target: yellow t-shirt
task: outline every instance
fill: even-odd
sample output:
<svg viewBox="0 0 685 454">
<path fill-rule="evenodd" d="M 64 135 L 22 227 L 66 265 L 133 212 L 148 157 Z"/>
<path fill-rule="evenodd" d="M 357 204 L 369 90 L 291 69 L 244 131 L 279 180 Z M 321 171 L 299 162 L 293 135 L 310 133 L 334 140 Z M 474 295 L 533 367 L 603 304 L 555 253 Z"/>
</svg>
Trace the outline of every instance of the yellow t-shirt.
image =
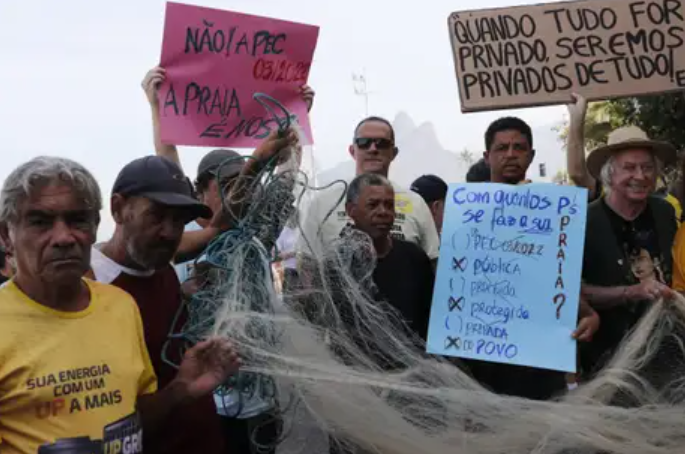
<svg viewBox="0 0 685 454">
<path fill-rule="evenodd" d="M 132 297 L 118 288 L 85 280 L 91 292 L 91 301 L 88 308 L 80 312 L 63 312 L 48 308 L 31 300 L 11 281 L 0 288 L 0 454 L 40 453 L 39 446 L 54 444 L 92 446 L 91 452 L 122 453 L 142 452 L 142 431 L 135 411 L 137 396 L 154 392 L 156 388 L 156 378 L 145 346 L 140 315 Z"/>
<path fill-rule="evenodd" d="M 668 193 L 665 198 L 666 201 L 670 203 L 673 207 L 675 211 L 677 223 L 679 227 L 681 225 L 682 213 L 682 208 L 680 203 L 678 199 L 672 195 L 673 194 Z"/>
<path fill-rule="evenodd" d="M 673 256 L 673 273 L 672 288 L 677 291 L 684 292 L 685 290 L 685 225 L 678 229 L 675 239 L 672 252 Z"/>
</svg>

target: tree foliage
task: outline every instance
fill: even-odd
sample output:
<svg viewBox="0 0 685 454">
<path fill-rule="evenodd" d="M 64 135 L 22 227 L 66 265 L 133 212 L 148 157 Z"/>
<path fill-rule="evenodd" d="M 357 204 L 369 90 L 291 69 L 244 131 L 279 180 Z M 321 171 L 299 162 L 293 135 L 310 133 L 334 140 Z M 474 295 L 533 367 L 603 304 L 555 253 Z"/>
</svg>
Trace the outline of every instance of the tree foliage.
<svg viewBox="0 0 685 454">
<path fill-rule="evenodd" d="M 556 174 L 552 178 L 552 182 L 559 185 L 566 185 L 569 183 L 569 179 L 568 174 L 565 170 L 558 170 Z"/>
<path fill-rule="evenodd" d="M 470 166 L 475 163 L 476 159 L 475 157 L 468 149 L 464 148 L 459 154 L 458 156 L 461 161 L 468 166 Z"/>
<path fill-rule="evenodd" d="M 591 150 L 600 146 L 606 144 L 608 134 L 616 127 L 620 125 L 620 121 L 613 114 L 613 110 L 609 101 L 589 103 L 587 111 L 584 132 L 586 149 Z M 557 129 L 560 140 L 566 144 L 568 135 L 569 123 L 567 118 L 562 125 Z"/>
<path fill-rule="evenodd" d="M 585 130 L 585 144 L 587 152 L 606 143 L 608 134 L 614 129 L 621 126 L 635 125 L 644 130 L 650 138 L 670 143 L 678 149 L 681 163 L 673 168 L 666 170 L 665 179 L 671 190 L 681 201 L 685 203 L 685 192 L 683 186 L 682 160 L 685 153 L 685 91 L 654 96 L 633 97 L 590 103 L 586 117 Z M 558 129 L 560 139 L 565 143 L 568 133 L 568 119 Z"/>
<path fill-rule="evenodd" d="M 626 98 L 608 101 L 610 114 L 618 125 L 636 125 L 643 129 L 652 139 L 666 141 L 673 145 L 680 151 L 685 150 L 685 98 L 684 93 L 679 92 L 655 96 Z"/>
<path fill-rule="evenodd" d="M 636 125 L 645 131 L 652 139 L 665 141 L 671 143 L 679 150 L 685 150 L 685 95 L 679 92 L 655 96 L 635 97 L 589 103 L 585 126 L 585 142 L 587 150 L 591 150 L 606 143 L 608 134 L 614 129 L 621 126 Z M 568 133 L 568 119 L 558 129 L 560 139 L 565 143 Z"/>
</svg>

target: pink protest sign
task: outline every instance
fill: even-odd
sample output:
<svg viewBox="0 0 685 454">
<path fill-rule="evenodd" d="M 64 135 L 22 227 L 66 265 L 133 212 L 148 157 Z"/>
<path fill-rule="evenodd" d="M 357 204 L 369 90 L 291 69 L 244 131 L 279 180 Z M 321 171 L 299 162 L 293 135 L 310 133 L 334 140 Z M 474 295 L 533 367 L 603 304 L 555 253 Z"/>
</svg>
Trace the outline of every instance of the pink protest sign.
<svg viewBox="0 0 685 454">
<path fill-rule="evenodd" d="M 248 148 L 254 147 L 273 130 L 278 129 L 278 120 L 252 97 L 256 93 L 263 93 L 272 97 L 285 106 L 293 120 L 297 120 L 311 144 L 312 137 L 306 106 L 300 95 L 300 87 L 307 82 L 319 29 L 314 26 L 219 10 L 167 2 L 161 65 L 166 71 L 166 81 L 159 89 L 159 103 L 162 141 L 167 144 Z M 286 114 L 272 103 L 268 103 L 281 120 L 285 120 Z"/>
</svg>

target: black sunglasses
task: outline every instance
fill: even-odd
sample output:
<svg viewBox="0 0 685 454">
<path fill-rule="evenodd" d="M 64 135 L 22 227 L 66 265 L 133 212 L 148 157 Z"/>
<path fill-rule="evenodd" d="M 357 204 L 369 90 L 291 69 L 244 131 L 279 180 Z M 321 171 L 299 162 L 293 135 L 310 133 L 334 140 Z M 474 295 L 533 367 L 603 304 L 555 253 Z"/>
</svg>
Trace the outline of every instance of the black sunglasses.
<svg viewBox="0 0 685 454">
<path fill-rule="evenodd" d="M 356 146 L 361 149 L 366 150 L 370 148 L 374 143 L 377 149 L 385 149 L 392 148 L 394 144 L 392 140 L 385 138 L 369 138 L 359 137 L 354 140 Z"/>
</svg>

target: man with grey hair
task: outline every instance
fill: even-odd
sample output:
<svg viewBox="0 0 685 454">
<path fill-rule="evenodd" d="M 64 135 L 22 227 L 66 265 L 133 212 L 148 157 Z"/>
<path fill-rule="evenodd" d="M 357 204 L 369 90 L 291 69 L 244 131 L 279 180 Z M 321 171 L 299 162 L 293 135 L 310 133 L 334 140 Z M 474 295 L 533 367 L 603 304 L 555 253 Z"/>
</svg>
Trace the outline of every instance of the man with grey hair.
<svg viewBox="0 0 685 454">
<path fill-rule="evenodd" d="M 584 257 L 582 294 L 600 314 L 601 325 L 592 342 L 581 350 L 581 366 L 584 374 L 597 372 L 612 354 L 629 331 L 635 326 L 651 303 L 672 294 L 672 247 L 677 228 L 673 207 L 668 202 L 652 195 L 662 166 L 675 163 L 676 151 L 670 144 L 650 140 L 644 132 L 635 126 L 618 128 L 609 135 L 608 144 L 591 152 L 587 160 L 588 173 L 596 180 L 601 180 L 606 194 L 590 204 L 588 209 Z"/>
<path fill-rule="evenodd" d="M 101 199 L 100 190 L 93 176 L 79 164 L 63 158 L 39 157 L 16 168 L 5 181 L 0 196 L 0 238 L 16 261 L 16 275 L 0 289 L 0 443 L 2 453 L 34 453 L 52 449 L 86 452 L 111 452 L 115 446 L 129 446 L 131 454 L 142 452 L 142 433 L 155 434 L 175 409 L 209 393 L 239 366 L 239 361 L 229 344 L 212 339 L 186 352 L 175 380 L 159 392 L 145 343 L 139 313 L 131 296 L 114 287 L 97 283 L 83 278 L 90 265 L 90 256 L 100 218 Z"/>
</svg>

